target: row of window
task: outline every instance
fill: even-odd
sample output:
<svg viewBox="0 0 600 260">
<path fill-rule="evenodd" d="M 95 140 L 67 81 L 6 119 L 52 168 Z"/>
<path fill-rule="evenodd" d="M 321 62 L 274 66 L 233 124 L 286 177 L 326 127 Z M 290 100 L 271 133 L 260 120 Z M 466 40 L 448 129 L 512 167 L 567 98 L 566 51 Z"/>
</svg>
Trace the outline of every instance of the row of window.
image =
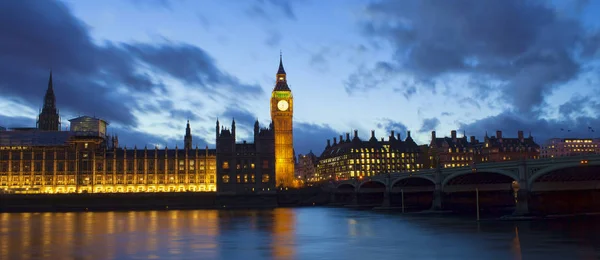
<svg viewBox="0 0 600 260">
<path fill-rule="evenodd" d="M 200 167 L 196 167 L 196 163 L 192 160 L 188 164 L 186 168 L 185 161 L 181 160 L 177 168 L 175 166 L 175 160 L 170 160 L 165 163 L 152 160 L 145 161 L 139 160 L 136 165 L 132 160 L 125 163 L 122 161 L 114 161 L 110 162 L 96 161 L 96 171 L 106 171 L 111 172 L 116 165 L 116 170 L 120 172 L 124 171 L 131 172 L 135 170 L 142 173 L 146 167 L 148 171 L 153 171 L 157 169 L 164 172 L 165 168 L 169 171 L 174 171 L 177 169 L 180 171 L 185 171 L 186 169 L 190 171 L 201 170 L 201 171 L 205 170 L 204 162 L 202 159 L 199 163 Z M 22 161 L 14 162 L 4 161 L 0 161 L 0 172 L 5 172 L 9 171 L 16 172 L 23 171 L 27 172 L 28 171 L 41 172 L 43 168 L 47 172 L 54 172 L 55 162 L 56 162 L 56 171 L 75 171 L 76 169 L 77 161 Z M 79 170 L 84 171 L 93 171 L 91 167 L 93 162 L 85 160 L 79 162 Z M 209 170 L 215 170 L 215 164 L 212 160 L 208 167 Z"/>
<path fill-rule="evenodd" d="M 255 164 L 247 161 L 243 161 L 241 164 L 239 163 L 236 164 L 236 168 L 237 170 L 244 169 L 255 169 Z M 224 161 L 221 166 L 221 169 L 225 170 L 230 169 L 230 166 L 228 161 Z M 267 160 L 263 160 L 262 163 L 262 169 L 268 169 L 269 167 L 269 161 Z"/>
<path fill-rule="evenodd" d="M 255 175 L 253 174 L 240 174 L 236 175 L 236 183 L 256 183 Z M 223 183 L 232 183 L 233 181 L 230 177 L 229 175 L 223 175 L 222 178 Z M 268 183 L 271 177 L 267 174 L 262 174 L 261 182 L 264 183 Z"/>
<path fill-rule="evenodd" d="M 113 178 L 113 176 L 97 176 L 94 178 L 87 177 L 79 179 L 79 184 L 87 185 L 96 184 L 152 184 L 193 184 L 197 183 L 202 184 L 207 183 L 214 184 L 216 180 L 214 175 L 209 175 L 208 179 L 203 175 L 198 176 L 198 178 L 190 177 L 186 178 L 185 175 L 174 176 L 164 175 L 148 175 L 147 178 L 140 177 L 138 178 L 133 178 L 133 176 L 117 176 Z M 57 176 L 46 176 L 43 178 L 40 176 L 33 177 L 27 176 L 13 176 L 9 177 L 5 176 L 0 176 L 0 186 L 5 186 L 9 184 L 14 186 L 19 185 L 74 185 L 78 183 L 75 175 L 59 175 Z"/>
</svg>

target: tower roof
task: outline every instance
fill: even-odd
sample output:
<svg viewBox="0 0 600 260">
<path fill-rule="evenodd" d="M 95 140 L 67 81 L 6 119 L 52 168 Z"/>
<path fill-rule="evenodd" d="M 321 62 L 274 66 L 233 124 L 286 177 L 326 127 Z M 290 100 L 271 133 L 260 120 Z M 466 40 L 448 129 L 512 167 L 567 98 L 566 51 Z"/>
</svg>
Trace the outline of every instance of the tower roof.
<svg viewBox="0 0 600 260">
<path fill-rule="evenodd" d="M 45 94 L 44 106 L 52 106 L 53 108 L 55 101 L 55 97 L 53 89 L 53 82 L 52 75 L 52 71 L 50 71 L 49 81 L 48 82 L 48 86 L 47 90 Z M 51 104 L 46 104 L 49 103 Z"/>
<path fill-rule="evenodd" d="M 282 59 L 282 55 L 280 51 L 280 61 L 278 70 L 277 74 L 286 74 L 286 73 L 283 66 Z"/>
<path fill-rule="evenodd" d="M 282 61 L 282 56 L 280 52 L 280 59 L 279 68 L 277 73 L 277 77 L 276 84 L 274 90 L 275 91 L 291 91 L 287 83 L 286 77 L 286 73 L 284 69 Z"/>
</svg>

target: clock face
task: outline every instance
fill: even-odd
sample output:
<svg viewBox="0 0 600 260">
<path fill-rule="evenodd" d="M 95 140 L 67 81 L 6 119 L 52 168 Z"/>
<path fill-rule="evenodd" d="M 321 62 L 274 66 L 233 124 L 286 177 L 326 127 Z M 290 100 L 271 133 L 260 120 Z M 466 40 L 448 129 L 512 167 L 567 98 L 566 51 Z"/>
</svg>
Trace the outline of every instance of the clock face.
<svg viewBox="0 0 600 260">
<path fill-rule="evenodd" d="M 277 107 L 280 111 L 284 111 L 288 110 L 289 106 L 288 102 L 285 100 L 281 100 L 277 103 Z"/>
</svg>

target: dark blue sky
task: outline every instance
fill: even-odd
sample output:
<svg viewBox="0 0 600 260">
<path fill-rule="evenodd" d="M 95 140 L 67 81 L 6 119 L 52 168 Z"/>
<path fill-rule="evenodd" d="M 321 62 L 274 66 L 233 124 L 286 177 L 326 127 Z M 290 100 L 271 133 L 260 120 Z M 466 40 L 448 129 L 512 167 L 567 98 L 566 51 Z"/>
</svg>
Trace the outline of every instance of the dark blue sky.
<svg viewBox="0 0 600 260">
<path fill-rule="evenodd" d="M 305 153 L 311 149 L 320 154 L 327 139 L 355 129 L 366 139 L 373 129 L 378 137 L 389 136 L 389 130 L 410 131 L 418 143 L 428 143 L 431 129 L 444 136 L 454 129 L 480 138 L 487 132 L 504 131 L 506 136 L 516 136 L 517 130 L 531 131 L 537 142 L 568 135 L 561 129 L 571 129 L 570 136 L 592 137 L 588 127 L 600 130 L 599 68 L 600 22 L 600 1 L 453 0 L 449 1 L 419 0 L 332 0 L 328 1 L 306 0 L 288 1 L 274 0 L 222 1 L 164 0 L 55 1 L 0 1 L 0 126 L 33 126 L 43 98 L 49 70 L 53 69 L 58 103 L 63 122 L 82 114 L 100 116 L 111 123 L 109 132 L 119 134 L 121 143 L 131 146 L 138 145 L 182 146 L 186 119 L 191 121 L 195 144 L 214 146 L 214 125 L 217 117 L 227 126 L 235 116 L 241 139 L 249 139 L 254 119 L 266 125 L 269 119 L 269 97 L 274 84 L 280 48 L 295 101 L 295 140 L 297 153 Z"/>
</svg>

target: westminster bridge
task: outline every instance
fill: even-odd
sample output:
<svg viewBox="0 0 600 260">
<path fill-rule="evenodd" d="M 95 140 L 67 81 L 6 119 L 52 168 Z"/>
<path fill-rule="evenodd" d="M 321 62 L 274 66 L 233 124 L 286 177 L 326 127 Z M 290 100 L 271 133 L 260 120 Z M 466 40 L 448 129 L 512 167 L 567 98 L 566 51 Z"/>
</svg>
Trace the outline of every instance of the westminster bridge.
<svg viewBox="0 0 600 260">
<path fill-rule="evenodd" d="M 369 177 L 362 177 L 330 183 L 331 199 L 334 203 L 341 205 L 384 207 L 401 207 L 408 210 L 443 210 L 447 209 L 473 211 L 481 206 L 480 210 L 499 211 L 510 211 L 517 215 L 561 213 L 572 213 L 600 211 L 600 155 L 586 155 L 569 157 L 473 164 L 475 165 L 465 167 L 428 169 L 419 171 L 381 174 Z"/>
</svg>

